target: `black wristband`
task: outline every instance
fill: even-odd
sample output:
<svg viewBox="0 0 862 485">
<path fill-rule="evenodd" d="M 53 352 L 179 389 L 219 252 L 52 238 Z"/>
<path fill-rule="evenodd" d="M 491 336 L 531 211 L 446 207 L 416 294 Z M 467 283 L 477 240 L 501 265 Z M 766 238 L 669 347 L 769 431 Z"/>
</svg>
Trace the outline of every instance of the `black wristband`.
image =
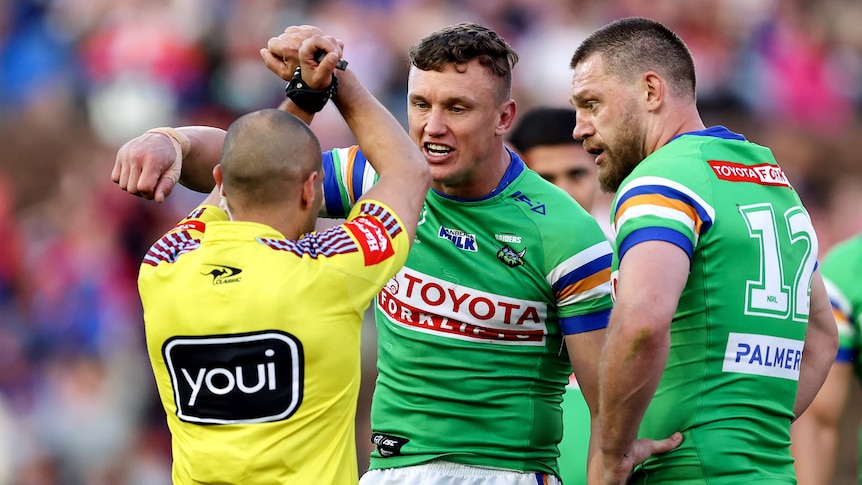
<svg viewBox="0 0 862 485">
<path fill-rule="evenodd" d="M 292 101 L 299 108 L 309 113 L 316 113 L 323 109 L 327 102 L 336 95 L 338 87 L 337 77 L 333 73 L 330 85 L 326 89 L 320 90 L 310 89 L 302 79 L 300 67 L 297 67 L 291 80 L 285 88 L 286 97 Z"/>
</svg>

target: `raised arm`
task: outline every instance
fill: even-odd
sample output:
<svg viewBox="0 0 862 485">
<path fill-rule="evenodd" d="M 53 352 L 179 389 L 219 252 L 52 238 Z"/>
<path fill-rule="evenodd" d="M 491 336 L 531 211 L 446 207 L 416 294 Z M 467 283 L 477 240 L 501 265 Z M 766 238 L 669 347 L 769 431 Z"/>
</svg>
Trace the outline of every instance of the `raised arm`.
<svg viewBox="0 0 862 485">
<path fill-rule="evenodd" d="M 299 57 L 299 49 L 305 40 L 314 36 L 323 36 L 322 30 L 315 26 L 302 25 L 287 27 L 282 34 L 269 40 L 266 48 L 261 49 L 260 53 L 267 68 L 286 82 L 290 82 L 297 68 L 300 64 Z M 310 125 L 315 113 L 300 108 L 287 97 L 280 105 L 280 109 L 295 115 Z M 321 60 L 321 65 L 326 68 L 334 67 L 341 57 L 334 51 L 328 51 L 326 57 Z M 339 53 L 343 46 L 342 42 L 332 37 L 325 38 L 337 45 Z"/>
<path fill-rule="evenodd" d="M 224 138 L 225 132 L 219 128 L 200 126 L 158 129 L 149 131 L 127 142 L 119 149 L 111 175 L 112 180 L 129 193 L 148 199 L 154 199 L 161 202 L 170 194 L 177 182 L 193 190 L 200 192 L 209 192 L 215 185 L 212 174 L 213 167 L 218 163 Z"/>
<path fill-rule="evenodd" d="M 118 151 L 111 177 L 123 190 L 146 199 L 161 201 L 170 194 L 177 182 L 197 192 L 209 192 L 214 186 L 212 171 L 219 160 L 226 131 L 218 128 L 202 126 L 185 126 L 176 128 L 158 128 L 147 132 L 125 143 Z M 284 33 L 270 39 L 266 48 L 260 50 L 266 66 L 288 82 L 299 64 L 298 50 L 304 40 L 321 33 L 319 28 L 311 26 L 294 26 L 286 28 Z M 291 113 L 310 124 L 314 114 L 303 110 L 286 99 L 279 108 Z M 339 59 L 339 54 L 333 53 L 321 61 L 325 65 L 334 67 Z M 331 38 L 337 45 L 341 48 L 341 42 Z"/>
<path fill-rule="evenodd" d="M 422 154 L 396 119 L 362 84 L 351 69 L 337 72 L 339 86 L 334 102 L 354 136 L 363 152 L 379 176 L 377 183 L 360 198 L 380 201 L 387 205 L 401 218 L 412 242 L 422 205 L 431 182 L 430 172 Z M 306 65 L 313 66 L 312 58 L 320 48 L 330 53 L 318 68 L 331 73 L 333 68 L 325 63 L 330 60 L 334 63 L 339 59 L 331 54 L 334 47 L 330 38 L 316 35 L 303 42 L 299 53 L 304 69 Z M 306 79 L 310 85 L 315 88 L 314 79 Z"/>
</svg>

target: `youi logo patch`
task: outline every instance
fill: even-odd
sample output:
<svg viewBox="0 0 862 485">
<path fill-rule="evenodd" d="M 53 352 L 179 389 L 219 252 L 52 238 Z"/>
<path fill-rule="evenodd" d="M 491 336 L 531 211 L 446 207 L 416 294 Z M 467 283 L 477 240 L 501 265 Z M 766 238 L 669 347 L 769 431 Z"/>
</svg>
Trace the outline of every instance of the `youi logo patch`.
<svg viewBox="0 0 862 485">
<path fill-rule="evenodd" d="M 228 424 L 269 422 L 286 419 L 296 412 L 303 399 L 304 358 L 301 342 L 288 333 L 275 331 L 257 333 L 198 337 L 174 337 L 165 342 L 162 349 L 167 369 L 171 377 L 178 417 L 183 421 L 201 424 Z"/>
</svg>

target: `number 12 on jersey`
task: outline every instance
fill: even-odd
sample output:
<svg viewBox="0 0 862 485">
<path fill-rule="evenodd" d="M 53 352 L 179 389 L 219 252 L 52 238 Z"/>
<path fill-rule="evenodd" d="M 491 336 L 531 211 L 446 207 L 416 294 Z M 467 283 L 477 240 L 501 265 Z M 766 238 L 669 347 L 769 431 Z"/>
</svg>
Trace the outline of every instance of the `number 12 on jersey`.
<svg viewBox="0 0 862 485">
<path fill-rule="evenodd" d="M 791 316 L 794 321 L 807 322 L 809 313 L 810 293 L 810 284 L 816 261 L 817 249 L 817 241 L 813 226 L 806 211 L 801 206 L 794 206 L 785 211 L 782 218 L 777 218 L 772 203 L 764 203 L 742 206 L 738 209 L 746 223 L 750 237 L 759 241 L 760 249 L 760 275 L 758 280 L 748 280 L 746 290 L 746 314 L 782 319 Z M 782 235 L 786 236 L 785 243 L 790 247 L 782 247 Z"/>
</svg>

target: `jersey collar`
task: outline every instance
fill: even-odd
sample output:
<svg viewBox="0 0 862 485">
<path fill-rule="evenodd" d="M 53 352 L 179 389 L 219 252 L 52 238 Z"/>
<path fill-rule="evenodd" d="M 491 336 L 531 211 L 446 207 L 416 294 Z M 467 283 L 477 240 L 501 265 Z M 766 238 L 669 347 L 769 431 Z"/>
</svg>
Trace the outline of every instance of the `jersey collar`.
<svg viewBox="0 0 862 485">
<path fill-rule="evenodd" d="M 672 138 L 671 141 L 675 140 L 680 137 L 685 135 L 714 137 L 731 140 L 745 141 L 746 140 L 744 136 L 740 134 L 732 132 L 725 127 L 720 125 L 716 125 L 707 129 L 682 133 Z"/>
<path fill-rule="evenodd" d="M 462 202 L 475 202 L 490 199 L 504 191 L 524 171 L 525 167 L 524 163 L 517 154 L 506 148 L 506 150 L 510 155 L 511 161 L 507 169 L 497 187 L 489 193 L 479 197 L 472 198 L 458 197 L 450 196 L 441 192 L 431 189 L 434 193 L 443 198 L 450 200 Z"/>
</svg>

